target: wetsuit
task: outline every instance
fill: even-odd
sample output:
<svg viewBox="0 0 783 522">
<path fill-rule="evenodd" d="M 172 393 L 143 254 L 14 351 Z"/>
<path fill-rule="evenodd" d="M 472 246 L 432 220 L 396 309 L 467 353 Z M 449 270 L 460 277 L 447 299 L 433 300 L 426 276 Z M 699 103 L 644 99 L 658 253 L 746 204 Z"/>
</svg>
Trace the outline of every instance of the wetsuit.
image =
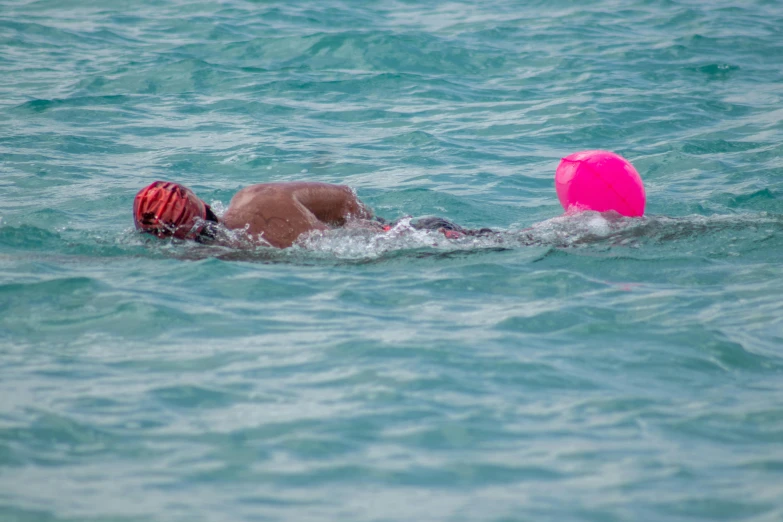
<svg viewBox="0 0 783 522">
<path fill-rule="evenodd" d="M 417 230 L 421 230 L 438 231 L 444 234 L 448 239 L 456 239 L 463 236 L 485 236 L 497 233 L 489 228 L 473 229 L 466 229 L 443 218 L 437 217 L 424 217 L 415 219 L 410 222 L 411 227 Z M 400 220 L 390 223 L 382 218 L 376 217 L 378 221 L 384 224 L 387 230 L 393 228 Z"/>
</svg>

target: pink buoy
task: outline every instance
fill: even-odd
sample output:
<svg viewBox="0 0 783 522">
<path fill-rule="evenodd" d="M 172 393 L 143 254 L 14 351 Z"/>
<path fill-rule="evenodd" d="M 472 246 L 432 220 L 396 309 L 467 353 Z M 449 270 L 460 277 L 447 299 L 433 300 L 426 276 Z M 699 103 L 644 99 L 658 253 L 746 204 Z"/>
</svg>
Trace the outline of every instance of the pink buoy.
<svg viewBox="0 0 783 522">
<path fill-rule="evenodd" d="M 555 178 L 556 191 L 561 204 L 567 213 L 589 210 L 601 212 L 615 211 L 625 216 L 636 217 L 644 215 L 646 198 L 643 183 L 639 174 L 629 161 L 610 151 L 593 150 L 574 153 L 562 159 L 556 171 Z"/>
</svg>

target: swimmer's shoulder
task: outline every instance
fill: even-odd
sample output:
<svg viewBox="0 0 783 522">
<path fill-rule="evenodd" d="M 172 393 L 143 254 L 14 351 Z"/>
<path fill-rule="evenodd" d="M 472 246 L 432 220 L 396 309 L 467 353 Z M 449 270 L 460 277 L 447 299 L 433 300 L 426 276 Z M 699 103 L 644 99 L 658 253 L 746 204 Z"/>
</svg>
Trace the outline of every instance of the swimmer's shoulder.
<svg viewBox="0 0 783 522">
<path fill-rule="evenodd" d="M 343 185 L 339 185 L 320 182 L 300 181 L 292 181 L 288 182 L 274 182 L 254 184 L 241 189 L 233 197 L 243 199 L 249 197 L 264 196 L 268 195 L 281 196 L 287 194 L 292 194 L 303 191 L 319 191 L 330 190 L 351 191 L 350 187 Z"/>
<path fill-rule="evenodd" d="M 239 190 L 232 198 L 229 204 L 229 208 L 237 209 L 249 205 L 256 205 L 270 202 L 278 200 L 290 190 L 286 183 L 261 183 L 247 186 Z"/>
</svg>

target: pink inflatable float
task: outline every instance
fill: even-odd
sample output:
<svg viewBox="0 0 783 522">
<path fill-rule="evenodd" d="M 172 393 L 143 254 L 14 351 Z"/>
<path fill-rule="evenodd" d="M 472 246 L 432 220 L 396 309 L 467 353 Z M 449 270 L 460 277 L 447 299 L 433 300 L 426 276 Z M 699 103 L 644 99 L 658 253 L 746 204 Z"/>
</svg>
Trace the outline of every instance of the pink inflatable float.
<svg viewBox="0 0 783 522">
<path fill-rule="evenodd" d="M 575 153 L 562 159 L 556 171 L 555 180 L 557 196 L 567 213 L 589 210 L 601 212 L 615 211 L 625 216 L 636 217 L 643 215 L 646 201 L 645 190 L 640 176 L 631 163 L 615 153 L 607 151 L 594 150 Z"/>
</svg>

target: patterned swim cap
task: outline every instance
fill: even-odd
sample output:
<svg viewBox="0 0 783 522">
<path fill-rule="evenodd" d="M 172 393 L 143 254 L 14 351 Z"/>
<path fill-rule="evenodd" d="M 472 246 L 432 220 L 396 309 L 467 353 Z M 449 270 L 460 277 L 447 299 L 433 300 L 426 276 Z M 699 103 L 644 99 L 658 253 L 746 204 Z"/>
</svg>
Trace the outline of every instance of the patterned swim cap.
<svg viewBox="0 0 783 522">
<path fill-rule="evenodd" d="M 134 219 L 136 228 L 144 232 L 150 233 L 162 238 L 171 236 L 181 239 L 196 239 L 204 228 L 208 219 L 214 216 L 208 206 L 189 189 L 174 182 L 156 181 L 138 192 L 134 201 Z"/>
</svg>

